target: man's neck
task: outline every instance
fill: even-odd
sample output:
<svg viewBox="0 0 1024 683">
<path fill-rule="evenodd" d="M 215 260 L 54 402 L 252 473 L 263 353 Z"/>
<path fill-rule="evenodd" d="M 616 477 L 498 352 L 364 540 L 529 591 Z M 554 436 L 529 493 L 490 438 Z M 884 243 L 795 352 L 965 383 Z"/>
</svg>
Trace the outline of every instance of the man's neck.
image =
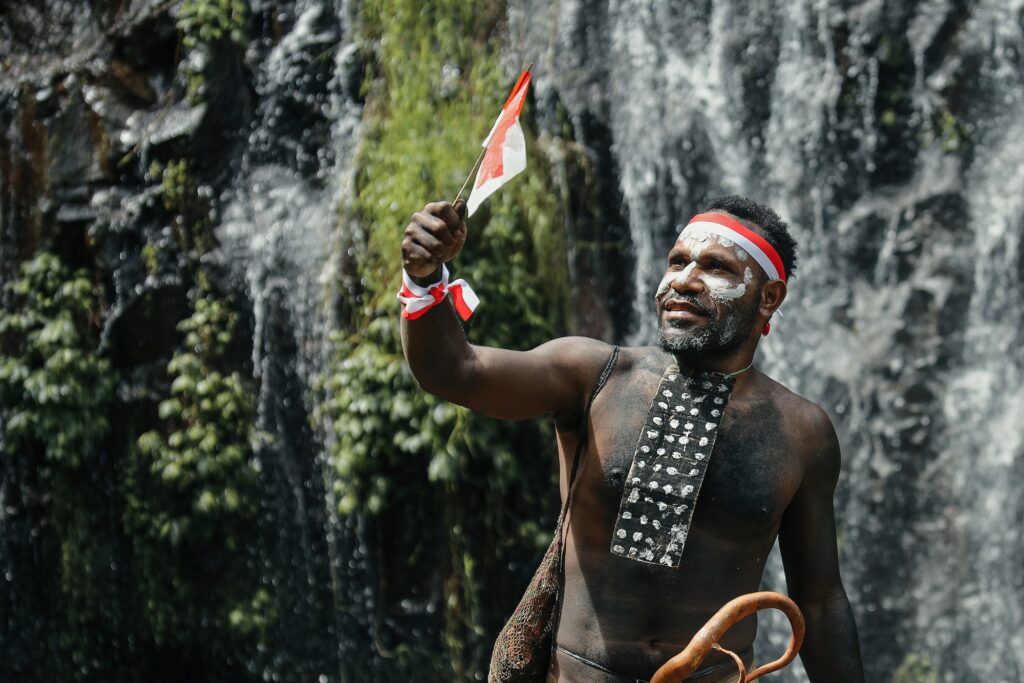
<svg viewBox="0 0 1024 683">
<path fill-rule="evenodd" d="M 746 345 L 723 353 L 695 353 L 673 352 L 672 355 L 679 367 L 708 372 L 714 372 L 727 375 L 736 375 L 738 382 L 752 366 L 756 345 L 749 347 Z"/>
</svg>

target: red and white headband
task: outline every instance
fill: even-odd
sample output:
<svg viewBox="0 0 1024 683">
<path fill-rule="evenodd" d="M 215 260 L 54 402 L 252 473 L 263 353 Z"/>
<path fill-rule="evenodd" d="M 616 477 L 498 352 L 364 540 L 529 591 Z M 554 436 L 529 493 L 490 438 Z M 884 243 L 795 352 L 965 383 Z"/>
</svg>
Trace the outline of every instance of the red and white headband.
<svg viewBox="0 0 1024 683">
<path fill-rule="evenodd" d="M 693 217 L 680 233 L 681 237 L 689 228 L 697 229 L 729 239 L 750 254 L 761 267 L 770 280 L 786 281 L 786 273 L 781 259 L 775 248 L 762 237 L 732 218 L 719 213 L 702 213 Z"/>
</svg>

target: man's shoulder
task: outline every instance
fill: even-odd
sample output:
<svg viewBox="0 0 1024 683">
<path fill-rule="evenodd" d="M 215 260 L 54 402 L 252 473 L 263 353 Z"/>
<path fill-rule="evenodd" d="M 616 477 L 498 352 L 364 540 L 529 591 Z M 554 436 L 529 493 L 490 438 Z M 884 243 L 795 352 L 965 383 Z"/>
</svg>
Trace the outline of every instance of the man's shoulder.
<svg viewBox="0 0 1024 683">
<path fill-rule="evenodd" d="M 823 408 L 813 401 L 797 393 L 771 377 L 762 374 L 762 378 L 766 382 L 768 395 L 782 416 L 792 442 L 800 444 L 806 463 L 814 466 L 838 467 L 839 451 L 838 439 L 831 418 Z"/>
<path fill-rule="evenodd" d="M 673 359 L 672 355 L 658 346 L 623 346 L 620 351 L 619 367 L 623 370 L 644 369 L 660 375 Z"/>
<path fill-rule="evenodd" d="M 550 362 L 552 366 L 570 374 L 583 386 L 592 386 L 610 358 L 614 346 L 598 339 L 580 336 L 567 336 L 551 340 L 534 349 L 534 353 L 540 354 Z"/>
<path fill-rule="evenodd" d="M 613 345 L 598 339 L 581 336 L 566 336 L 553 339 L 537 347 L 536 351 L 542 351 L 547 355 L 557 358 L 568 364 L 576 365 L 582 369 L 591 367 L 597 364 L 603 365 L 613 349 Z"/>
<path fill-rule="evenodd" d="M 547 353 L 560 357 L 584 370 L 600 372 L 609 360 L 615 345 L 594 338 L 579 336 L 567 336 L 554 339 L 540 347 Z M 659 374 L 672 359 L 671 355 L 656 346 L 618 346 L 619 351 L 615 366 L 617 373 L 639 368 L 655 368 Z"/>
</svg>

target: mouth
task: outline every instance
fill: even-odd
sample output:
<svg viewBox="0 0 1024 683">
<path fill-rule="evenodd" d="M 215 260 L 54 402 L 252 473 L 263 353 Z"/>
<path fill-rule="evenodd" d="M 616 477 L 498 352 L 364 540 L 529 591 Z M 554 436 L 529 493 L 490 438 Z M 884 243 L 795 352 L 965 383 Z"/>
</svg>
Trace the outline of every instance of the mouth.
<svg viewBox="0 0 1024 683">
<path fill-rule="evenodd" d="M 662 302 L 663 319 L 668 320 L 697 320 L 708 317 L 708 313 L 700 306 L 692 302 L 680 299 L 670 299 Z"/>
</svg>

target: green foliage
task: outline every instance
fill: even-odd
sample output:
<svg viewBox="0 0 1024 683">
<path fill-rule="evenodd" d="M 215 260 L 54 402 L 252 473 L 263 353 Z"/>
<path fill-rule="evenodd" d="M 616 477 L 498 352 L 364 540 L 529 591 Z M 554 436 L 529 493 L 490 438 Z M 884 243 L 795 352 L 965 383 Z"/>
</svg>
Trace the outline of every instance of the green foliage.
<svg viewBox="0 0 1024 683">
<path fill-rule="evenodd" d="M 480 17 L 498 13 L 493 2 L 490 13 L 459 2 L 420 4 L 390 0 L 367 3 L 363 20 L 383 47 L 379 63 L 380 77 L 372 86 L 381 102 L 388 102 L 373 121 L 374 134 L 359 153 L 360 181 L 354 207 L 362 225 L 370 226 L 360 264 L 366 291 L 356 328 L 366 329 L 365 335 L 353 335 L 339 349 L 339 364 L 332 369 L 326 411 L 340 416 L 334 427 L 339 434 L 335 464 L 343 480 L 354 484 L 374 461 L 374 447 L 410 454 L 431 446 L 430 474 L 436 482 L 458 478 L 458 440 L 470 444 L 475 428 L 454 430 L 459 421 L 482 422 L 422 393 L 410 375 L 398 342 L 398 309 L 393 296 L 401 283 L 398 244 L 407 217 L 428 199 L 455 194 L 510 86 L 494 53 L 477 54 L 473 42 L 459 37 L 497 29 L 480 23 Z M 469 242 L 454 267 L 472 283 L 484 302 L 472 326 L 474 342 L 529 348 L 550 338 L 557 331 L 565 299 L 565 249 L 558 229 L 560 208 L 549 191 L 545 162 L 531 138 L 532 155 L 527 171 L 492 198 L 471 222 Z M 378 510 L 386 497 L 386 483 L 364 482 L 359 492 L 346 488 L 342 497 L 343 511 Z M 471 71 L 445 95 L 445 72 L 464 68 Z"/>
<path fill-rule="evenodd" d="M 206 634 L 220 633 L 218 641 L 261 632 L 275 617 L 272 594 L 257 587 L 245 541 L 252 535 L 258 510 L 258 462 L 252 454 L 256 439 L 253 392 L 239 372 L 225 372 L 230 363 L 228 352 L 237 317 L 226 302 L 206 293 L 196 300 L 193 314 L 177 326 L 185 339 L 167 366 L 171 395 L 158 405 L 160 429 L 146 432 L 138 438 L 135 458 L 131 466 L 126 523 L 135 543 L 147 618 L 157 643 L 193 643 Z"/>
<path fill-rule="evenodd" d="M 892 683 L 940 683 L 941 678 L 938 671 L 930 660 L 915 654 L 908 654 L 893 676 Z"/>
<path fill-rule="evenodd" d="M 109 428 L 106 412 L 113 391 L 114 381 L 109 362 L 95 354 L 97 304 L 91 283 L 82 272 L 72 274 L 55 255 L 43 252 L 22 266 L 21 277 L 4 288 L 18 305 L 0 315 L 0 335 L 12 341 L 12 353 L 0 355 L 0 454 L 12 457 L 38 444 L 46 461 L 73 468 L 87 464 L 97 451 Z"/>
<path fill-rule="evenodd" d="M 486 37 L 500 29 L 494 22 L 503 14 L 504 3 L 433 2 L 425 5 L 397 0 L 368 2 L 363 17 L 373 40 L 381 41 L 378 62 L 371 66 L 371 131 L 360 155 L 357 207 L 365 225 L 371 225 L 364 269 L 377 297 L 373 302 L 391 312 L 395 309 L 391 296 L 399 284 L 398 242 L 395 238 L 412 214 L 428 200 L 454 197 L 479 153 L 479 143 L 489 130 L 517 74 L 509 74 L 500 66 L 497 53 L 488 50 Z M 469 224 L 470 236 L 465 252 L 456 263 L 460 275 L 471 277 L 478 292 L 502 295 L 513 289 L 531 328 L 562 315 L 566 280 L 564 243 L 561 234 L 561 209 L 551 191 L 550 174 L 538 140 L 528 135 L 528 169 L 489 200 Z M 529 271 L 530 283 L 517 281 L 519 271 Z M 537 288 L 520 286 L 543 282 L 543 296 Z M 512 337 L 498 333 L 503 341 Z"/>
<path fill-rule="evenodd" d="M 183 339 L 167 366 L 167 392 L 156 406 L 155 427 L 137 437 L 125 472 L 126 506 L 124 524 L 132 543 L 133 567 L 141 599 L 142 633 L 159 647 L 189 653 L 190 661 L 207 671 L 237 672 L 259 660 L 260 645 L 280 612 L 275 591 L 260 583 L 258 549 L 251 542 L 258 529 L 260 475 L 254 381 L 241 372 L 234 342 L 238 316 L 231 300 L 214 293 L 200 259 L 216 246 L 210 218 L 211 199 L 199 189 L 201 159 L 177 158 L 150 164 L 146 178 L 157 185 L 176 243 L 144 244 L 141 258 L 148 272 L 156 273 L 169 262 L 193 288 L 193 313 L 177 326 Z M 195 105 L 204 99 L 208 74 L 218 67 L 217 60 L 239 57 L 246 42 L 247 3 L 242 0 L 184 0 L 177 20 L 185 53 L 178 72 L 187 82 L 187 98 Z"/>
<path fill-rule="evenodd" d="M 97 506 L 98 492 L 107 489 L 110 467 L 106 444 L 110 430 L 108 414 L 114 395 L 116 376 L 108 361 L 97 354 L 99 306 L 92 284 L 83 271 L 73 273 L 55 255 L 42 251 L 21 266 L 20 277 L 5 286 L 6 302 L 12 304 L 0 314 L 0 337 L 5 352 L 0 353 L 0 480 L 4 481 L 6 515 L 18 521 L 3 540 L 5 552 L 1 553 L 8 576 L 32 576 L 37 585 L 59 587 L 59 593 L 34 610 L 46 623 L 45 634 L 51 651 L 67 655 L 67 661 L 45 662 L 56 671 L 70 663 L 68 677 L 81 681 L 111 671 L 116 640 L 110 575 L 114 541 L 109 529 L 116 524 L 104 506 Z M 32 551 L 3 556 L 20 542 L 29 542 Z M 31 520 L 31 530 L 27 538 L 18 538 L 17 529 Z"/>
<path fill-rule="evenodd" d="M 161 538 L 176 546 L 187 538 L 206 543 L 216 534 L 226 519 L 244 520 L 255 516 L 255 488 L 258 472 L 252 453 L 254 408 L 250 390 L 245 386 L 239 373 L 222 374 L 218 369 L 224 349 L 230 341 L 236 317 L 224 302 L 211 298 L 200 298 L 191 317 L 179 324 L 178 328 L 185 336 L 184 345 L 174 355 L 167 368 L 171 378 L 171 397 L 158 404 L 162 430 L 145 432 L 138 441 L 140 459 L 159 480 L 166 493 L 165 504 L 155 505 L 153 500 L 142 501 L 153 510 L 148 522 Z M 237 539 L 227 538 L 226 542 L 231 548 Z"/>
<path fill-rule="evenodd" d="M 158 273 L 160 267 L 157 248 L 151 243 L 147 243 L 142 248 L 141 254 L 143 263 L 148 274 L 153 275 Z"/>
<path fill-rule="evenodd" d="M 172 226 L 179 248 L 194 261 L 215 246 L 208 216 L 209 210 L 209 202 L 200 197 L 194 175 L 193 162 L 184 158 L 169 161 L 165 166 L 153 161 L 150 167 L 148 176 L 153 179 L 159 178 L 162 201 L 165 208 L 172 216 Z"/>
<path fill-rule="evenodd" d="M 931 130 L 934 137 L 941 141 L 943 151 L 949 154 L 956 154 L 964 151 L 970 140 L 970 129 L 958 119 L 948 106 L 942 106 L 936 110 L 931 122 Z"/>
<path fill-rule="evenodd" d="M 68 613 L 42 621 L 68 620 L 69 665 L 81 679 L 112 680 L 99 666 L 168 661 L 220 681 L 275 675 L 272 632 L 289 628 L 297 618 L 268 571 L 257 518 L 268 511 L 260 505 L 254 380 L 240 371 L 234 341 L 237 318 L 230 301 L 212 294 L 199 261 L 214 245 L 207 202 L 198 192 L 201 160 L 179 158 L 151 165 L 147 179 L 158 188 L 178 244 L 142 244 L 142 264 L 153 275 L 170 266 L 197 293 L 163 383 L 141 366 L 124 389 L 142 400 L 117 408 L 125 423 L 109 424 L 116 374 L 96 352 L 99 313 L 87 279 L 67 273 L 53 256 L 39 256 L 8 291 L 18 308 L 0 318 L 4 355 L 0 359 L 0 457 L 29 456 L 58 473 L 43 492 L 64 506 L 46 520 L 55 551 L 45 561 L 58 572 Z M 330 510 L 370 528 L 374 597 L 372 638 L 383 678 L 470 679 L 482 672 L 505 607 L 513 604 L 550 537 L 557 497 L 552 439 L 542 425 L 497 423 L 421 392 L 405 363 L 398 337 L 398 241 L 407 217 L 429 199 L 452 196 L 460 186 L 516 75 L 499 64 L 496 41 L 506 9 L 503 2 L 372 0 L 362 5 L 359 24 L 371 61 L 365 83 L 367 136 L 356 160 L 358 192 L 346 210 L 356 237 L 358 277 L 366 286 L 352 302 L 352 325 L 333 336 L 334 349 L 321 382 L 317 419 L 326 431 Z M 470 220 L 470 243 L 453 268 L 473 283 L 484 303 L 467 331 L 474 342 L 526 349 L 561 333 L 567 282 L 561 199 L 551 189 L 544 140 L 536 139 L 526 106 L 530 166 Z M 219 0 L 185 0 L 178 15 L 186 55 L 180 66 L 193 104 L 203 98 L 207 64 L 245 45 L 245 3 Z M 110 630 L 106 651 L 96 644 L 97 625 Z M 117 450 L 121 438 L 132 448 Z"/>
<path fill-rule="evenodd" d="M 178 20 L 178 28 L 184 34 L 182 41 L 186 48 L 191 48 L 201 43 L 211 43 L 226 39 L 244 47 L 246 42 L 245 25 L 248 9 L 245 0 L 185 0 L 181 7 Z"/>
<path fill-rule="evenodd" d="M 374 631 L 379 650 L 388 652 L 390 672 L 399 678 L 423 666 L 463 680 L 483 673 L 502 615 L 484 607 L 485 597 L 521 591 L 527 576 L 507 577 L 510 562 L 532 569 L 549 537 L 537 523 L 555 511 L 554 456 L 549 433 L 541 435 L 535 425 L 497 422 L 439 400 L 419 389 L 405 362 L 398 336 L 399 310 L 394 297 L 400 283 L 399 241 L 408 216 L 430 200 L 453 196 L 464 179 L 517 74 L 506 73 L 490 40 L 499 31 L 505 3 L 434 2 L 425 4 L 400 0 L 375 0 L 365 4 L 361 18 L 366 43 L 379 47 L 366 82 L 368 135 L 358 157 L 357 195 L 349 211 L 363 231 L 357 255 L 363 289 L 350 329 L 334 338 L 335 353 L 324 374 L 318 419 L 327 428 L 333 492 L 340 515 L 366 515 L 377 525 L 384 573 L 381 584 L 406 587 L 407 594 L 431 590 L 422 568 L 432 552 L 440 552 L 432 566 L 443 567 L 438 644 L 418 637 L 415 648 L 397 626 L 393 632 L 379 622 Z M 467 277 L 483 301 L 467 332 L 474 343 L 526 349 L 560 333 L 567 279 L 561 204 L 553 192 L 541 142 L 528 133 L 529 168 L 496 195 L 470 220 L 468 245 L 453 265 L 458 277 Z M 380 619 L 400 622 L 400 610 L 393 604 L 383 604 Z M 528 104 L 524 128 L 531 130 Z"/>
<path fill-rule="evenodd" d="M 319 416 L 331 420 L 336 440 L 332 450 L 332 463 L 337 477 L 332 484 L 341 516 L 362 512 L 379 513 L 389 501 L 389 489 L 393 484 L 388 475 L 409 462 L 410 456 L 422 455 L 427 447 L 443 441 L 451 426 L 454 409 L 446 406 L 434 412 L 437 402 L 418 391 L 400 352 L 396 352 L 393 337 L 396 327 L 385 317 L 370 322 L 364 342 L 336 334 L 332 339 L 336 346 L 330 373 L 323 377 L 321 387 L 326 398 L 319 408 Z M 441 419 L 437 421 L 421 419 L 424 413 Z"/>
<path fill-rule="evenodd" d="M 246 0 L 184 0 L 180 10 L 177 25 L 182 34 L 182 44 L 186 50 L 186 57 L 179 66 L 179 71 L 186 82 L 186 95 L 189 102 L 196 105 L 203 100 L 207 84 L 204 66 L 209 62 L 212 47 L 227 43 L 243 49 L 247 44 L 246 27 L 248 8 Z"/>
<path fill-rule="evenodd" d="M 161 179 L 161 192 L 165 208 L 170 211 L 183 214 L 187 208 L 189 201 L 195 192 L 191 178 L 190 165 L 187 159 L 180 159 L 169 163 L 161 168 L 156 161 L 151 167 L 151 171 L 158 171 Z"/>
</svg>

